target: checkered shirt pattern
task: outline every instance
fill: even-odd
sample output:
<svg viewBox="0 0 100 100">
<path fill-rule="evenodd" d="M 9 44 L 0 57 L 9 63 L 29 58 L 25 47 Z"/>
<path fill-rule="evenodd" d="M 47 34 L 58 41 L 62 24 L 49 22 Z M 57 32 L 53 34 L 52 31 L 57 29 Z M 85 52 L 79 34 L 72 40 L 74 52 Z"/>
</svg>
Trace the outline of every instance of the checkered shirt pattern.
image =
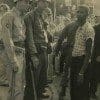
<svg viewBox="0 0 100 100">
<path fill-rule="evenodd" d="M 92 44 L 94 44 L 94 38 L 95 34 L 94 30 L 92 26 L 89 22 L 86 22 L 81 28 L 80 26 L 76 32 L 75 41 L 75 42 L 72 53 L 73 58 L 74 57 L 81 56 L 85 55 L 86 51 L 85 53 L 86 47 L 86 43 L 87 39 L 91 38 L 92 40 Z"/>
</svg>

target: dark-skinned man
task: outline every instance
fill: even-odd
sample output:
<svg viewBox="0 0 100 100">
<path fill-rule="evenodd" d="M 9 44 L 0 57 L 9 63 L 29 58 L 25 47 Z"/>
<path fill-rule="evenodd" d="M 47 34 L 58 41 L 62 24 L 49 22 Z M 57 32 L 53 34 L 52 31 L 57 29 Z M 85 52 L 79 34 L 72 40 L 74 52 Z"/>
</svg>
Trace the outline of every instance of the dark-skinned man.
<svg viewBox="0 0 100 100">
<path fill-rule="evenodd" d="M 46 31 L 48 23 L 46 22 L 45 22 L 43 14 L 44 14 L 45 9 L 47 2 L 47 0 L 38 0 L 37 3 L 37 8 L 34 10 L 28 13 L 25 17 L 26 33 L 26 67 L 27 65 L 26 70 L 26 84 L 25 95 L 24 100 L 28 100 L 30 97 L 30 100 L 33 100 L 36 96 L 36 94 L 38 98 L 44 97 L 42 98 L 49 97 L 49 95 L 46 91 L 45 88 L 47 85 L 47 62 L 48 58 L 47 53 L 47 44 L 49 43 Z M 30 67 L 29 62 L 31 65 L 31 67 L 33 71 L 34 72 L 30 74 Z M 34 78 L 34 81 L 33 78 L 31 76 L 35 77 Z M 32 93 L 34 92 L 35 94 Z M 33 85 L 34 83 L 34 87 Z"/>
<path fill-rule="evenodd" d="M 70 92 L 71 100 L 89 100 L 89 88 L 88 71 L 89 67 L 88 67 L 90 60 L 91 56 L 91 52 L 93 44 L 94 38 L 94 30 L 91 25 L 91 24 L 86 21 L 88 20 L 86 20 L 89 14 L 89 8 L 87 6 L 83 5 L 78 7 L 77 16 L 77 20 L 66 27 L 64 29 L 58 41 L 58 44 L 55 51 L 56 56 L 58 53 L 63 40 L 67 37 L 67 47 L 68 45 L 66 52 L 67 52 L 66 61 L 67 66 L 70 66 Z M 67 73 L 66 72 L 66 67 L 64 73 L 64 74 L 62 78 L 61 85 L 62 88 L 59 95 L 59 100 L 63 99 L 63 97 L 65 94 L 65 89 L 67 85 L 66 81 L 67 82 L 68 81 L 66 77 Z"/>
</svg>

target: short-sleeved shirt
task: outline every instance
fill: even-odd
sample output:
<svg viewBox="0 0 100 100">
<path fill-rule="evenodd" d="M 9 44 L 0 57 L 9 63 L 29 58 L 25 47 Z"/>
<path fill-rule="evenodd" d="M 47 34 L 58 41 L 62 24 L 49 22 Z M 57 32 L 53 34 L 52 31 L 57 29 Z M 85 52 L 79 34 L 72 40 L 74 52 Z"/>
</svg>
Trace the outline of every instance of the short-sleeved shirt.
<svg viewBox="0 0 100 100">
<path fill-rule="evenodd" d="M 89 22 L 86 22 L 81 28 L 80 26 L 76 32 L 75 41 L 75 43 L 73 48 L 72 55 L 73 57 L 80 56 L 82 56 L 86 54 L 86 42 L 90 37 L 92 40 L 92 44 L 94 44 L 94 38 L 95 34 L 94 30 L 92 26 Z"/>
</svg>

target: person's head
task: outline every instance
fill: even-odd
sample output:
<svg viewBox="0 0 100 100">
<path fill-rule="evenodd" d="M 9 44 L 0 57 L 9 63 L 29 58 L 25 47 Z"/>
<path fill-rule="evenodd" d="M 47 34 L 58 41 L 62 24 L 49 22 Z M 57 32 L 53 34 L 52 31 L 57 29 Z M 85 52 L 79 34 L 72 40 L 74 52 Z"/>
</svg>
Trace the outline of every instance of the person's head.
<svg viewBox="0 0 100 100">
<path fill-rule="evenodd" d="M 37 6 L 42 9 L 46 9 L 44 8 L 48 7 L 49 3 L 49 0 L 38 0 L 37 2 Z"/>
<path fill-rule="evenodd" d="M 25 0 L 18 0 L 14 3 L 16 3 L 16 7 L 20 12 L 22 15 L 26 14 L 28 12 L 29 8 L 30 7 L 28 2 Z"/>
<path fill-rule="evenodd" d="M 6 4 L 0 4 L 0 13 L 1 15 L 8 11 L 9 10 L 10 10 L 9 6 Z"/>
<path fill-rule="evenodd" d="M 80 21 L 86 21 L 87 18 L 89 14 L 89 7 L 85 5 L 82 5 L 78 7 L 77 15 L 77 19 Z"/>
<path fill-rule="evenodd" d="M 45 3 L 45 7 L 49 7 L 50 1 L 46 1 Z"/>
<path fill-rule="evenodd" d="M 67 13 L 66 16 L 67 18 L 71 19 L 71 13 Z"/>
</svg>

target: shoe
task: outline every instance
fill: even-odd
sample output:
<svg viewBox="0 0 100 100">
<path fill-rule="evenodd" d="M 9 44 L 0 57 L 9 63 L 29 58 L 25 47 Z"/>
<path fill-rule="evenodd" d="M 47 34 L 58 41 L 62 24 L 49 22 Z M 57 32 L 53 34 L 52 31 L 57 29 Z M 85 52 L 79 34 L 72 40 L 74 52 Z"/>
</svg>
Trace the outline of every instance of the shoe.
<svg viewBox="0 0 100 100">
<path fill-rule="evenodd" d="M 41 96 L 41 98 L 49 98 L 51 96 L 47 93 L 42 93 Z"/>
</svg>

